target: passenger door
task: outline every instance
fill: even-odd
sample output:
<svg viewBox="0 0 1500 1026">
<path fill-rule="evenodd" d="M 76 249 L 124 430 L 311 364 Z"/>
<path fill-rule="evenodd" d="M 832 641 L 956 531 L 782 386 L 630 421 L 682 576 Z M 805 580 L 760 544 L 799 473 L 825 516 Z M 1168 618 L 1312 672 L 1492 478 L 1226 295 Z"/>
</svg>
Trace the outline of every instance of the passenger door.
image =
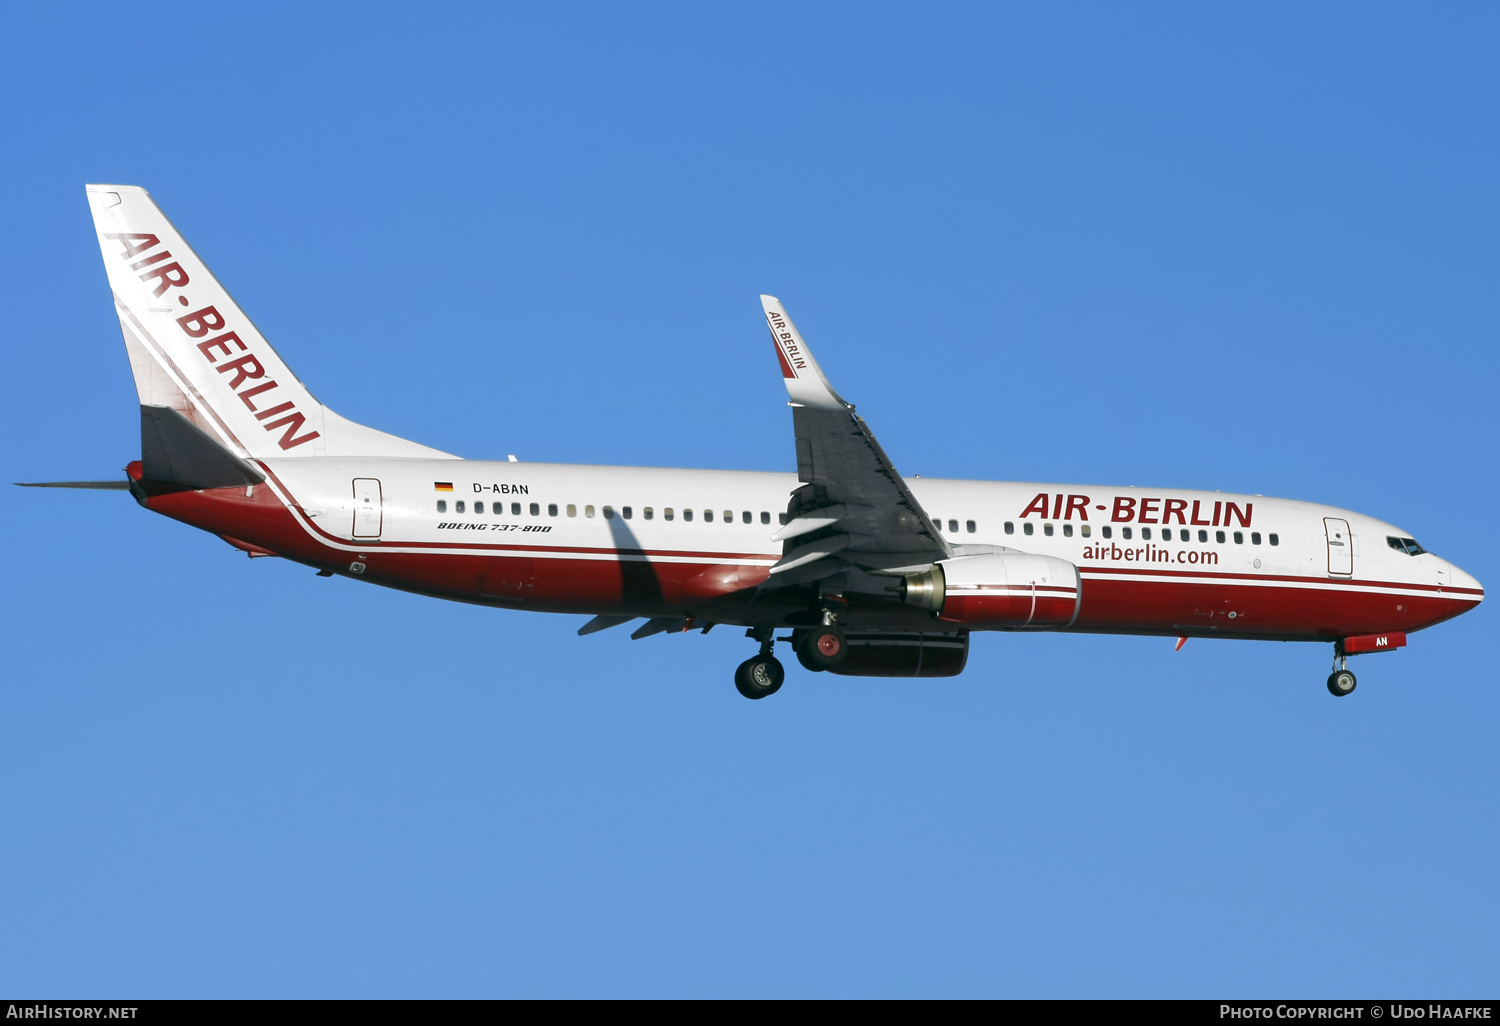
<svg viewBox="0 0 1500 1026">
<path fill-rule="evenodd" d="M 1353 572 L 1353 554 L 1348 521 L 1336 518 L 1324 518 L 1328 558 L 1328 572 L 1332 575 L 1350 576 Z"/>
<path fill-rule="evenodd" d="M 354 508 L 352 536 L 357 539 L 362 538 L 380 538 L 382 526 L 382 494 L 380 480 L 371 478 L 355 478 L 353 482 Z"/>
</svg>

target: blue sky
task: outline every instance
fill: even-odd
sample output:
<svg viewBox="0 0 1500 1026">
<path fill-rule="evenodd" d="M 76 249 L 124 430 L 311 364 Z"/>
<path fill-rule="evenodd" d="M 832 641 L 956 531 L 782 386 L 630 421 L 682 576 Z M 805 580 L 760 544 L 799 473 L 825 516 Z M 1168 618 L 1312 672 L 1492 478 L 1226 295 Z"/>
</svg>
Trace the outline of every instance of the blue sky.
<svg viewBox="0 0 1500 1026">
<path fill-rule="evenodd" d="M 1488 584 L 1500 579 L 1486 526 L 1495 504 L 1500 18 L 1490 5 L 448 5 L 145 7 L 17 5 L 0 12 L 2 181 L 13 211 L 0 266 L 7 304 L 4 481 L 106 477 L 138 455 L 137 407 L 81 187 L 91 180 L 145 185 L 319 398 L 350 418 L 473 458 L 759 469 L 793 468 L 790 418 L 755 296 L 780 295 L 838 389 L 857 404 L 901 470 L 931 476 L 1216 488 L 1329 502 L 1393 521 Z M 774 700 L 745 703 L 729 680 L 750 644 L 727 629 L 702 637 L 573 636 L 581 618 L 495 612 L 382 591 L 236 551 L 114 494 L 6 490 L 0 713 L 0 993 L 55 996 L 1485 996 L 1500 982 L 1500 758 L 1491 607 L 1420 634 L 1399 654 L 1359 660 L 1356 696 L 1329 697 L 1325 646 L 1054 636 L 981 636 L 960 679 L 893 683 L 792 673 Z"/>
</svg>

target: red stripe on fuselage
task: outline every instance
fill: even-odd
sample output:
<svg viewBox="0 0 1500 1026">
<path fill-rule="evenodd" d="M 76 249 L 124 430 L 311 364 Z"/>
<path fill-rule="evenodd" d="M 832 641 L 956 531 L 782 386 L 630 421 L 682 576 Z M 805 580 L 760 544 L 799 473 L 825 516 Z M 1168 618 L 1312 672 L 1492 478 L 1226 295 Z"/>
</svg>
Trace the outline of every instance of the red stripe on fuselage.
<svg viewBox="0 0 1500 1026">
<path fill-rule="evenodd" d="M 1290 584 L 1343 584 L 1471 596 L 1482 598 L 1484 594 L 1482 589 L 1459 588 L 1450 586 L 1350 578 L 1313 577 L 1238 573 L 1222 571 L 1168 570 L 1105 567 L 1079 564 L 1079 572 L 1086 577 L 1091 574 L 1107 574 L 1136 577 L 1221 579 L 1268 581 Z"/>
<path fill-rule="evenodd" d="M 768 559 L 765 553 L 732 554 L 671 550 L 615 550 L 583 547 L 376 543 L 361 548 L 329 534 L 263 484 L 247 496 L 243 488 L 164 492 L 147 498 L 150 509 L 208 531 L 241 539 L 296 561 L 350 575 L 351 562 L 363 565 L 362 580 L 454 600 L 543 611 L 586 613 L 617 611 L 639 615 L 702 614 L 722 622 L 755 623 L 776 611 L 748 604 L 752 589 L 768 576 L 768 567 L 723 562 L 739 558 Z M 1084 567 L 1079 616 L 1068 631 L 1317 640 L 1396 631 L 1412 632 L 1461 614 L 1479 603 L 1473 592 L 1402 583 Z M 859 602 L 849 626 L 919 626 L 915 608 Z M 1356 589 L 1386 586 L 1416 593 L 1396 595 Z M 483 555 L 451 551 L 483 547 Z"/>
</svg>

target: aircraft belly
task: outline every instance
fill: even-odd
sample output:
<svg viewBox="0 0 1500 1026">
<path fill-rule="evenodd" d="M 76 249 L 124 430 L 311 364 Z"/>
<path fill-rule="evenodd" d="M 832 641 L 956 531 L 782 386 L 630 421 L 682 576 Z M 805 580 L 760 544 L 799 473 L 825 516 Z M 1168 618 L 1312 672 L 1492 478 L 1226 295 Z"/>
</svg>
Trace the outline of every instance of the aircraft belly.
<svg viewBox="0 0 1500 1026">
<path fill-rule="evenodd" d="M 1356 634 L 1419 630 L 1457 615 L 1477 605 L 1477 599 L 1408 586 L 1353 581 L 1333 583 L 1319 580 L 1269 577 L 1210 583 L 1089 577 L 1085 572 L 1081 613 L 1072 631 L 1083 632 L 1274 638 L 1293 640 L 1327 640 Z"/>
</svg>

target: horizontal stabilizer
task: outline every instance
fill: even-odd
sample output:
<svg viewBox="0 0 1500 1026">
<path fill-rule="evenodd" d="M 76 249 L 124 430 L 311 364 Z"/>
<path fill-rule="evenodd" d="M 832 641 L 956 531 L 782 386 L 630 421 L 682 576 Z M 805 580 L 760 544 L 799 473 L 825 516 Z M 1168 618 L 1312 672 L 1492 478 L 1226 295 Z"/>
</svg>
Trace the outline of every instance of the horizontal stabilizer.
<svg viewBox="0 0 1500 1026">
<path fill-rule="evenodd" d="M 677 617 L 658 617 L 651 619 L 631 634 L 632 640 L 639 640 L 659 633 L 670 632 L 682 632 L 686 627 L 688 622 L 685 618 Z"/>
<path fill-rule="evenodd" d="M 107 490 L 128 490 L 129 482 L 122 479 L 117 481 L 77 481 L 55 482 L 15 482 L 16 486 L 27 487 L 80 489 Z"/>
<path fill-rule="evenodd" d="M 197 489 L 254 485 L 266 478 L 257 468 L 229 452 L 197 427 L 181 413 L 168 407 L 141 406 L 142 479 Z"/>
<path fill-rule="evenodd" d="M 605 630 L 628 622 L 637 618 L 632 616 L 601 614 L 593 618 L 577 630 L 577 635 L 583 636 Z"/>
</svg>

